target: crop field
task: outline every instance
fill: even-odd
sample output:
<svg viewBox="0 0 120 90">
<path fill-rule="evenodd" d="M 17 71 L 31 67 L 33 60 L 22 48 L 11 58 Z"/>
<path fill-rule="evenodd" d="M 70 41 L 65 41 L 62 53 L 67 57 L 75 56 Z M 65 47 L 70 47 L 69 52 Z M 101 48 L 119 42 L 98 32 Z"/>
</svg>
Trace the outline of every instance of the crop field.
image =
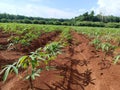
<svg viewBox="0 0 120 90">
<path fill-rule="evenodd" d="M 23 24 L 9 23 L 0 23 L 0 90 L 119 90 L 120 86 L 120 69 L 119 71 L 120 65 L 120 29 L 118 28 L 83 27 L 66 26 L 44 25 Z"/>
</svg>

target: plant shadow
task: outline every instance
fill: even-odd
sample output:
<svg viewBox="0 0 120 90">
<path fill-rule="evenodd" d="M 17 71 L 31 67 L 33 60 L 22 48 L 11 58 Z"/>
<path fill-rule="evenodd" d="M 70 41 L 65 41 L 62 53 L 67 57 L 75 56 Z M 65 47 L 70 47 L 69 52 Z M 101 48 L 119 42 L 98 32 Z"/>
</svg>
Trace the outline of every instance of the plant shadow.
<svg viewBox="0 0 120 90">
<path fill-rule="evenodd" d="M 60 76 L 64 77 L 58 82 L 55 82 L 50 85 L 46 83 L 44 83 L 49 89 L 36 88 L 36 90 L 85 90 L 85 87 L 89 85 L 90 84 L 96 85 L 95 84 L 93 81 L 96 79 L 92 79 L 92 70 L 90 69 L 86 69 L 83 71 L 78 70 L 77 66 L 82 66 L 80 67 L 84 66 L 88 66 L 86 65 L 90 63 L 86 60 L 81 60 L 73 59 L 72 57 L 74 54 L 74 49 L 72 48 L 70 48 L 70 56 L 62 58 L 62 60 L 66 60 L 68 61 L 64 64 L 60 64 L 57 66 L 56 67 L 57 70 L 60 71 Z"/>
<path fill-rule="evenodd" d="M 83 72 L 82 73 L 75 68 L 76 65 L 80 65 L 83 66 L 83 64 L 82 65 L 79 59 L 79 61 L 74 59 L 70 59 L 69 57 L 69 61 L 68 62 L 66 62 L 70 64 L 66 64 L 60 65 L 56 67 L 58 71 L 59 69 L 60 73 L 60 77 L 61 76 L 63 77 L 61 81 L 53 83 L 50 85 L 46 83 L 44 83 L 49 89 L 47 90 L 85 90 L 85 87 L 89 85 L 89 84 L 93 84 L 93 85 L 96 83 L 92 82 L 96 79 L 92 79 L 91 74 L 92 76 L 92 71 L 91 69 L 87 69 Z M 36 88 L 36 90 L 46 90 L 48 89 L 44 89 Z M 86 64 L 86 63 L 84 64 L 85 66 Z"/>
</svg>

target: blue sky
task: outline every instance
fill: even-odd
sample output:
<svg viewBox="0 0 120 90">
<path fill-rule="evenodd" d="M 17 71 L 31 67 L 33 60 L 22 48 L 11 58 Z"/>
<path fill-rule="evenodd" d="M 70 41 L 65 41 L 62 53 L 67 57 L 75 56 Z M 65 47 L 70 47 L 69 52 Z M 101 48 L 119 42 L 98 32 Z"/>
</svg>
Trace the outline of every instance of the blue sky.
<svg viewBox="0 0 120 90">
<path fill-rule="evenodd" d="M 79 15 L 85 13 L 83 12 L 94 10 L 96 14 L 101 13 L 104 15 L 115 15 L 119 16 L 120 14 L 120 0 L 114 1 L 116 0 L 0 0 L 0 13 L 5 13 L 16 14 L 30 16 L 40 17 L 51 18 L 71 18 Z"/>
</svg>

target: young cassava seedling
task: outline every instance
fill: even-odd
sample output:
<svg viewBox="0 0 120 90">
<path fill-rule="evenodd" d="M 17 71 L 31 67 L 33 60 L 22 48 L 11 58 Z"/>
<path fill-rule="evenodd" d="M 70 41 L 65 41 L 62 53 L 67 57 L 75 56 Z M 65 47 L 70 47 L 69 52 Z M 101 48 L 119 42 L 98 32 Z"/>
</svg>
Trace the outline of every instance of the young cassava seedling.
<svg viewBox="0 0 120 90">
<path fill-rule="evenodd" d="M 47 70 L 51 69 L 51 66 L 48 65 L 50 61 L 54 59 L 57 55 L 61 53 L 61 48 L 64 46 L 59 42 L 53 42 L 49 44 L 44 47 L 45 48 L 40 48 L 36 50 L 37 51 L 31 53 L 31 55 L 22 56 L 18 61 L 11 65 L 6 65 L 0 73 L 0 74 L 4 73 L 3 80 L 4 81 L 6 81 L 8 76 L 10 72 L 14 71 L 17 75 L 19 72 L 18 73 L 19 69 L 22 69 L 20 68 L 27 70 L 27 75 L 26 73 L 25 79 L 29 80 L 30 84 L 30 88 L 33 90 L 34 89 L 33 80 L 34 80 L 36 76 L 40 76 L 40 74 L 43 70 Z M 39 67 L 41 62 L 43 62 L 44 63 L 46 67 L 44 68 L 45 67 L 37 68 Z"/>
</svg>

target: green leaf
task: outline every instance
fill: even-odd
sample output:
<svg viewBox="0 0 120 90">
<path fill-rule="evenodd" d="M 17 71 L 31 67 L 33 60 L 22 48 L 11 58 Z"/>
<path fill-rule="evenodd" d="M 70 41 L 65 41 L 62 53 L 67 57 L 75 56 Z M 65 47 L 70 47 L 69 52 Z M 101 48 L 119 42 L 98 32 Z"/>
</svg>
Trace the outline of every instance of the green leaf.
<svg viewBox="0 0 120 90">
<path fill-rule="evenodd" d="M 120 59 L 120 55 L 119 55 L 115 57 L 114 64 L 116 64 Z"/>
<path fill-rule="evenodd" d="M 37 70 L 36 73 L 41 73 L 43 70 L 41 68 Z"/>
<path fill-rule="evenodd" d="M 13 66 L 12 67 L 13 69 L 16 74 L 18 74 L 18 70 L 17 67 Z"/>
<path fill-rule="evenodd" d="M 30 79 L 30 75 L 28 75 L 28 77 L 27 75 L 25 79 L 28 79 L 26 80 Z"/>
<path fill-rule="evenodd" d="M 28 63 L 24 63 L 22 66 L 23 68 L 27 68 L 28 67 Z"/>
<path fill-rule="evenodd" d="M 34 76 L 39 77 L 40 75 L 36 73 L 35 72 Z"/>
<path fill-rule="evenodd" d="M 7 68 L 8 67 L 6 67 L 1 70 L 3 71 L 0 71 L 0 75 L 4 73 Z"/>
<path fill-rule="evenodd" d="M 31 77 L 34 81 L 35 79 L 35 74 L 32 74 Z"/>
<path fill-rule="evenodd" d="M 18 61 L 17 66 L 20 67 L 25 61 L 28 57 L 29 56 L 22 56 Z"/>
<path fill-rule="evenodd" d="M 28 56 L 32 59 L 30 60 L 35 60 L 35 56 L 33 55 Z"/>
<path fill-rule="evenodd" d="M 8 66 L 7 71 L 6 69 L 5 73 L 3 77 L 3 81 L 5 82 L 7 78 L 11 68 L 11 66 Z"/>
</svg>

